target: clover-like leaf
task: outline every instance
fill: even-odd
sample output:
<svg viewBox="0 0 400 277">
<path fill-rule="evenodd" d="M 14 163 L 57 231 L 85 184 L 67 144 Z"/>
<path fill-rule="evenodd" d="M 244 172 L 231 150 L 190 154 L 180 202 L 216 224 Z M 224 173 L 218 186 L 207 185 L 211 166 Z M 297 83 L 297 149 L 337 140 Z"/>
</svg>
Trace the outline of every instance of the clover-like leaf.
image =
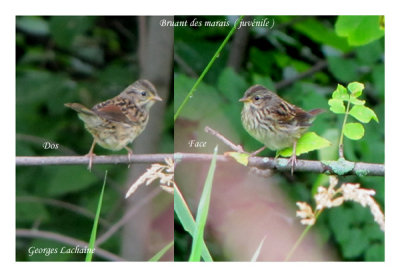
<svg viewBox="0 0 400 277">
<path fill-rule="evenodd" d="M 360 100 L 355 97 L 356 96 L 351 95 L 349 101 L 351 103 L 354 105 L 363 105 L 365 104 L 365 100 Z"/>
<path fill-rule="evenodd" d="M 365 88 L 364 84 L 357 82 L 351 82 L 353 83 L 349 83 L 347 87 L 350 92 L 351 92 L 352 96 L 357 97 L 359 97 L 362 93 L 363 89 Z"/>
<path fill-rule="evenodd" d="M 367 123 L 372 119 L 373 119 L 377 122 L 379 122 L 377 117 L 375 113 L 372 109 L 369 108 L 361 105 L 356 105 L 354 106 L 353 106 L 349 113 L 351 115 L 355 118 L 361 122 L 366 123 Z"/>
<path fill-rule="evenodd" d="M 349 95 L 346 88 L 343 86 L 339 84 L 338 85 L 336 89 L 333 93 L 332 95 L 332 99 L 348 100 L 349 99 Z"/>
<path fill-rule="evenodd" d="M 365 131 L 363 125 L 359 123 L 346 123 L 344 127 L 344 135 L 348 138 L 353 140 L 357 140 L 361 139 L 364 135 Z"/>
<path fill-rule="evenodd" d="M 298 141 L 296 147 L 296 154 L 297 156 L 311 151 L 316 150 L 327 147 L 331 145 L 331 142 L 324 138 L 320 136 L 319 136 L 314 132 L 306 132 Z M 289 147 L 281 150 L 277 151 L 277 155 L 280 155 L 284 157 L 288 157 L 291 156 L 293 151 L 292 146 Z"/>
<path fill-rule="evenodd" d="M 343 100 L 339 99 L 331 99 L 328 101 L 329 107 L 330 105 L 330 110 L 335 113 L 340 114 L 345 113 L 346 110 L 344 105 Z"/>
<path fill-rule="evenodd" d="M 249 159 L 250 154 L 246 153 L 232 152 L 225 152 L 224 155 L 229 156 L 233 158 L 239 163 L 245 166 L 247 166 L 248 162 L 248 157 Z"/>
</svg>

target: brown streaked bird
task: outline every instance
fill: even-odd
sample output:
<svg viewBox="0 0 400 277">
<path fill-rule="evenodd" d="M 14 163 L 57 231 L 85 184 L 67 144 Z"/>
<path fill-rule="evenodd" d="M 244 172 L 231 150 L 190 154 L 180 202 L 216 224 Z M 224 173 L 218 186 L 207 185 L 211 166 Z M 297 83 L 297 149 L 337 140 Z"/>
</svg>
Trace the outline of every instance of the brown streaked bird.
<svg viewBox="0 0 400 277">
<path fill-rule="evenodd" d="M 242 123 L 247 132 L 257 140 L 265 145 L 265 146 L 251 154 L 254 156 L 266 148 L 273 150 L 280 150 L 293 145 L 293 152 L 289 161 L 292 167 L 291 172 L 293 175 L 293 170 L 296 164 L 296 145 L 298 140 L 306 131 L 316 116 L 324 111 L 321 109 L 315 109 L 308 112 L 294 105 L 289 103 L 281 98 L 275 93 L 260 85 L 254 85 L 245 91 L 244 95 L 239 101 L 244 103 L 241 115 Z"/>
<path fill-rule="evenodd" d="M 117 151 L 125 148 L 128 152 L 129 160 L 133 150 L 126 146 L 133 141 L 136 137 L 142 133 L 146 126 L 149 119 L 149 113 L 150 109 L 155 102 L 163 100 L 158 95 L 154 86 L 149 80 L 138 80 L 126 88 L 118 95 L 110 99 L 95 105 L 90 109 L 78 103 L 67 103 L 64 105 L 78 112 L 78 116 L 84 123 L 86 129 L 90 132 L 94 139 L 88 155 L 90 159 L 88 169 L 91 170 L 94 153 L 93 152 L 95 145 L 98 144 L 106 149 Z"/>
</svg>

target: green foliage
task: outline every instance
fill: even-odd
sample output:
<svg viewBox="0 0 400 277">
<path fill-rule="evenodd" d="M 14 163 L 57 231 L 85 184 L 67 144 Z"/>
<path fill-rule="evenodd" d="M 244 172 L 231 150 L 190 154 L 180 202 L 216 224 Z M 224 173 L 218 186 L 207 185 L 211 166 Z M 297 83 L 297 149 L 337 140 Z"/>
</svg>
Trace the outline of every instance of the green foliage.
<svg viewBox="0 0 400 277">
<path fill-rule="evenodd" d="M 331 209 L 324 212 L 328 215 L 329 224 L 333 232 L 333 237 L 339 244 L 342 250 L 342 255 L 345 260 L 355 260 L 365 256 L 366 260 L 375 261 L 384 261 L 383 244 L 383 233 L 373 220 L 369 210 L 364 208 L 358 204 L 353 203 Z"/>
<path fill-rule="evenodd" d="M 197 88 L 180 115 L 182 122 L 175 124 L 176 138 L 175 150 L 183 152 L 187 151 L 185 139 L 180 140 L 181 136 L 201 138 L 207 141 L 213 139 L 207 134 L 203 134 L 204 126 L 208 125 L 219 131 L 234 143 L 242 145 L 246 152 L 251 152 L 263 146 L 247 134 L 241 123 L 240 115 L 242 107 L 238 100 L 251 85 L 260 84 L 276 92 L 284 99 L 306 110 L 320 108 L 333 111 L 318 115 L 309 130 L 331 141 L 332 145 L 319 150 L 305 154 L 305 159 L 338 160 L 338 144 L 342 131 L 342 115 L 347 115 L 349 119 L 347 123 L 357 123 L 363 125 L 364 135 L 360 140 L 343 140 L 344 154 L 348 160 L 378 163 L 384 162 L 384 102 L 385 98 L 384 75 L 384 36 L 376 37 L 368 43 L 355 45 L 354 41 L 360 43 L 367 40 L 361 37 L 359 30 L 364 30 L 367 36 L 371 37 L 364 24 L 374 18 L 360 17 L 366 19 L 355 29 L 342 36 L 338 34 L 341 17 L 327 16 L 268 16 L 276 22 L 273 28 L 253 27 L 249 29 L 248 40 L 242 41 L 245 45 L 240 66 L 232 69 L 228 64 L 231 52 L 236 47 L 231 41 L 227 43 L 221 54 Z M 227 20 L 231 23 L 230 27 L 213 28 L 199 27 L 176 27 L 174 33 L 176 61 L 174 67 L 174 89 L 177 103 L 181 103 L 216 50 L 228 33 L 237 17 L 195 17 L 199 20 Z M 354 231 L 352 235 L 361 232 L 360 237 L 368 237 L 366 246 L 364 240 L 359 239 L 351 250 L 344 248 L 338 241 L 326 216 L 322 216 L 318 224 L 325 240 L 338 249 L 338 254 L 345 260 L 384 260 L 384 245 L 382 232 L 374 239 L 370 239 L 370 214 L 356 213 L 360 220 L 356 223 L 358 231 Z M 281 189 L 296 201 L 300 199 L 309 202 L 311 195 L 309 184 L 322 184 L 327 180 L 315 174 L 298 173 L 293 180 L 277 177 Z M 180 225 L 180 219 L 176 215 L 175 224 L 175 260 L 188 260 L 191 237 Z M 380 205 L 384 207 L 384 178 L 376 177 L 368 184 L 369 177 L 354 177 L 347 177 L 349 182 L 367 184 L 377 191 L 376 196 Z M 230 254 L 222 252 L 219 242 L 207 243 L 214 260 L 227 260 Z M 318 62 L 326 62 L 327 66 L 317 71 L 299 78 L 293 84 L 290 80 L 313 69 Z M 358 91 L 355 83 L 348 88 L 339 85 L 336 90 L 333 84 L 344 83 L 352 83 L 355 79 L 366 87 Z M 228 153 L 244 164 L 247 160 L 247 154 L 237 154 Z M 180 172 L 177 166 L 176 178 L 185 180 L 186 172 Z M 354 163 L 343 160 L 344 169 L 348 170 Z M 354 214 L 357 205 L 349 205 L 345 207 Z M 260 156 L 271 156 L 275 154 L 266 149 Z M 212 241 L 216 238 L 210 234 L 206 241 Z M 263 19 L 267 16 L 258 16 L 251 19 Z M 181 16 L 178 20 L 194 18 Z M 353 133 L 351 124 L 346 127 Z M 361 131 L 354 130 L 360 136 Z M 331 96 L 335 89 L 335 97 Z"/>
<path fill-rule="evenodd" d="M 90 107 L 99 102 L 113 97 L 139 77 L 138 50 L 138 22 L 136 17 L 68 16 L 17 16 L 16 22 L 16 156 L 47 156 L 83 155 L 88 152 L 93 139 L 75 113 L 64 107 L 65 102 L 78 102 Z M 85 165 L 71 166 L 16 167 L 16 196 L 44 197 L 76 205 L 95 213 L 98 202 L 98 185 L 104 178 L 103 170 L 108 170 L 108 181 L 110 185 L 103 197 L 102 216 L 110 216 L 111 221 L 118 219 L 124 209 L 120 203 L 122 187 L 126 178 L 127 167 L 119 165 L 94 165 L 92 172 L 88 172 Z M 91 220 L 76 213 L 58 207 L 54 208 L 43 203 L 21 200 L 16 202 L 16 228 L 30 228 L 40 222 L 40 228 L 86 241 L 93 224 Z M 17 260 L 83 260 L 82 254 L 28 256 L 27 248 L 45 240 L 29 240 L 17 238 Z M 163 130 L 160 151 L 173 153 L 173 112 L 165 115 L 165 126 L 161 123 Z M 100 247 L 118 254 L 121 244 L 121 234 L 116 234 Z M 126 154 L 126 151 L 112 152 L 96 146 L 95 154 Z M 42 144 L 47 141 L 58 145 L 57 149 L 44 149 Z M 42 245 L 49 247 L 60 247 L 59 243 L 49 241 Z M 173 111 L 172 96 L 167 100 L 167 110 Z M 99 256 L 94 256 L 93 260 L 99 260 Z"/>
<path fill-rule="evenodd" d="M 320 136 L 319 136 L 314 132 L 308 132 L 304 134 L 303 134 L 301 138 L 297 141 L 296 152 L 296 156 L 316 150 L 324 148 L 330 146 L 331 144 L 328 140 Z M 277 152 L 277 156 L 280 155 L 284 157 L 289 157 L 291 156 L 293 151 L 293 147 L 288 147 Z"/>
<path fill-rule="evenodd" d="M 380 24 L 380 16 L 339 16 L 337 21 L 335 25 L 335 30 L 338 35 L 342 37 L 346 37 L 350 45 L 358 46 L 367 44 L 377 39 L 381 38 L 384 34 L 384 30 Z"/>
<path fill-rule="evenodd" d="M 373 119 L 377 122 L 379 122 L 377 116 L 373 110 L 365 106 L 365 101 L 357 98 L 361 96 L 364 89 L 364 84 L 357 82 L 352 82 L 346 88 L 339 84 L 336 89 L 332 94 L 332 98 L 328 102 L 331 111 L 337 114 L 345 114 L 344 122 L 343 123 L 342 134 L 348 138 L 353 140 L 357 140 L 361 139 L 364 135 L 365 131 L 363 125 L 357 122 L 355 123 L 347 123 L 347 116 L 350 115 L 357 120 L 363 123 L 369 123 Z M 346 107 L 344 106 L 346 101 Z M 351 104 L 352 106 L 351 110 L 350 108 Z M 342 137 L 341 140 L 342 143 Z"/>
<path fill-rule="evenodd" d="M 328 22 L 322 22 L 314 18 L 308 18 L 301 21 L 295 24 L 294 23 L 294 28 L 303 33 L 308 37 L 313 40 L 321 44 L 329 45 L 334 47 L 345 52 L 351 49 L 350 48 L 345 39 L 338 38 L 335 32 L 329 24 Z"/>
</svg>

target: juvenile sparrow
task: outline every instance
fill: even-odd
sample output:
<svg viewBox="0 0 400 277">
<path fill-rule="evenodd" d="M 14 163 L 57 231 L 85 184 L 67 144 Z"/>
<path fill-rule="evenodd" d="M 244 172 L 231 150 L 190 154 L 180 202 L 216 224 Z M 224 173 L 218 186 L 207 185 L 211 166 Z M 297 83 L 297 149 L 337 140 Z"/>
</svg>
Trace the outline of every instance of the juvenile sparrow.
<svg viewBox="0 0 400 277">
<path fill-rule="evenodd" d="M 115 151 L 125 148 L 128 152 L 129 160 L 132 153 L 131 149 L 126 146 L 131 143 L 136 137 L 142 133 L 146 126 L 149 118 L 149 112 L 152 105 L 157 101 L 163 100 L 159 97 L 153 84 L 147 80 L 138 80 L 129 86 L 123 91 L 115 97 L 100 103 L 94 106 L 90 109 L 78 103 L 67 103 L 64 105 L 78 112 L 78 117 L 85 123 L 85 127 L 92 135 L 94 139 L 88 155 L 90 159 L 88 169 L 91 170 L 94 153 L 93 152 L 95 145 L 98 144 L 104 148 Z"/>
<path fill-rule="evenodd" d="M 293 152 L 289 161 L 292 167 L 291 171 L 292 173 L 297 161 L 296 158 L 296 147 L 297 141 L 305 132 L 311 124 L 317 114 L 324 111 L 320 109 L 315 109 L 308 112 L 294 105 L 287 102 L 271 91 L 260 85 L 254 85 L 245 91 L 244 95 L 239 101 L 244 103 L 241 115 L 242 124 L 248 133 L 256 139 L 266 145 L 252 154 L 254 155 L 265 149 L 266 147 L 272 150 L 279 150 L 293 145 Z"/>
</svg>

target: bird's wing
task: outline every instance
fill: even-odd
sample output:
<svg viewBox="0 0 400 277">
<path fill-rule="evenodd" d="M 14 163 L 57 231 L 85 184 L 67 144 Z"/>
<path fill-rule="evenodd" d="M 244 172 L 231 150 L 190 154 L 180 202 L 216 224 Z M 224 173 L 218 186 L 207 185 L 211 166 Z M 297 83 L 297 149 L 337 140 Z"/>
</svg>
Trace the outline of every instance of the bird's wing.
<svg viewBox="0 0 400 277">
<path fill-rule="evenodd" d="M 131 125 L 137 125 L 141 123 L 142 117 L 142 111 L 134 104 L 129 102 L 125 99 L 121 99 L 117 101 L 111 101 L 109 100 L 98 104 L 91 109 L 98 115 L 108 120 L 121 123 L 125 123 Z"/>
</svg>

